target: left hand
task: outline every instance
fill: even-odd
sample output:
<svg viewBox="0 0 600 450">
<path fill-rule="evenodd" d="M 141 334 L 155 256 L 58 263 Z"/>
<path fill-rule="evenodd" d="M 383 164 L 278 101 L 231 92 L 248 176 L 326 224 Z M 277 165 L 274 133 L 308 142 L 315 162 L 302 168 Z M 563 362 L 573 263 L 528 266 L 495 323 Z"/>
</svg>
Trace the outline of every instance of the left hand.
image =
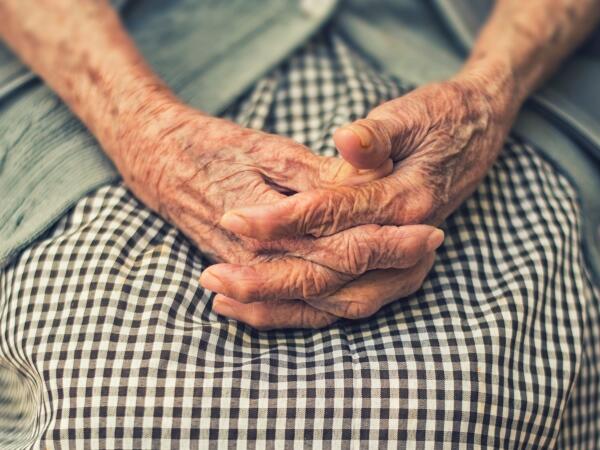
<svg viewBox="0 0 600 450">
<path fill-rule="evenodd" d="M 348 186 L 302 192 L 270 205 L 243 208 L 230 211 L 223 216 L 220 225 L 238 234 L 263 240 L 310 234 L 316 236 L 330 235 L 349 228 L 369 223 L 398 225 L 424 223 L 439 224 L 470 195 L 489 169 L 499 152 L 510 128 L 516 109 L 505 95 L 492 94 L 494 85 L 485 75 L 461 75 L 449 81 L 424 86 L 396 99 L 387 102 L 372 110 L 367 117 L 337 130 L 334 139 L 340 154 L 355 167 L 363 169 L 378 167 L 390 157 L 394 163 L 393 173 L 387 177 L 356 186 Z M 364 298 L 364 302 L 375 306 L 368 311 L 374 312 L 383 304 L 407 294 L 406 290 L 390 294 L 390 286 L 402 283 L 407 275 L 391 274 L 384 280 L 386 271 L 372 271 L 358 287 L 347 287 L 339 291 L 338 297 Z M 218 312 L 244 321 L 251 308 L 269 310 L 268 304 L 246 305 L 227 298 L 227 309 Z M 433 255 L 429 255 L 418 276 L 413 276 L 411 292 L 418 288 L 433 262 Z M 309 302 L 313 307 L 339 315 L 331 302 L 317 299 Z M 236 214 L 244 220 L 231 220 Z"/>
</svg>

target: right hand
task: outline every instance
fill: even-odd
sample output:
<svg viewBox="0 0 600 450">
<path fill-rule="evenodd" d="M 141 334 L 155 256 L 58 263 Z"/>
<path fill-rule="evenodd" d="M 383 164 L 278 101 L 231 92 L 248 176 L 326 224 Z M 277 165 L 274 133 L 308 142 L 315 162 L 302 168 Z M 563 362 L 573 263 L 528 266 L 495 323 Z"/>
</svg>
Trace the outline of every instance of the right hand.
<svg viewBox="0 0 600 450">
<path fill-rule="evenodd" d="M 235 235 L 218 225 L 225 211 L 247 206 L 272 204 L 285 198 L 285 194 L 326 187 L 357 184 L 385 176 L 392 170 L 390 161 L 377 169 L 365 171 L 355 169 L 341 159 L 316 156 L 305 147 L 289 139 L 242 127 L 227 120 L 209 117 L 175 101 L 161 105 L 135 127 L 128 127 L 113 145 L 119 146 L 115 161 L 126 183 L 142 201 L 180 229 L 214 262 L 226 262 L 234 281 L 223 287 L 223 278 L 207 269 L 200 279 L 204 287 L 228 294 L 237 300 L 255 302 L 257 310 L 268 308 L 268 313 L 246 321 L 259 328 L 277 327 L 276 311 L 285 312 L 285 326 L 310 327 L 323 326 L 344 315 L 344 311 L 322 311 L 301 300 L 326 305 L 335 292 L 368 271 L 376 269 L 414 269 L 425 273 L 430 268 L 417 264 L 425 258 L 430 258 L 440 239 L 428 240 L 437 229 L 428 225 L 393 226 L 363 225 L 321 239 L 310 236 L 265 242 Z M 347 315 L 352 315 L 353 306 L 349 305 Z"/>
</svg>

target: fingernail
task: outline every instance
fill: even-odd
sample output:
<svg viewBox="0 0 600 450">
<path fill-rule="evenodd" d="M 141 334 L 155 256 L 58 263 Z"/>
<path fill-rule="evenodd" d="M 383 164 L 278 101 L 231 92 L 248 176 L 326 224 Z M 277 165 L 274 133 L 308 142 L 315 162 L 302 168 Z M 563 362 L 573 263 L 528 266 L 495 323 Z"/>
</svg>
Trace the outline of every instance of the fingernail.
<svg viewBox="0 0 600 450">
<path fill-rule="evenodd" d="M 359 138 L 362 148 L 367 148 L 371 146 L 372 140 L 372 135 L 370 131 L 363 127 L 358 125 L 349 125 L 347 128 L 357 135 Z"/>
<path fill-rule="evenodd" d="M 428 238 L 427 243 L 427 252 L 431 252 L 435 250 L 443 243 L 444 239 L 444 232 L 440 229 L 436 229 L 436 230 L 432 232 Z"/>
<path fill-rule="evenodd" d="M 200 278 L 200 284 L 206 289 L 210 290 L 214 292 L 224 292 L 224 285 L 223 281 L 209 271 L 204 271 Z"/>
<path fill-rule="evenodd" d="M 245 234 L 249 233 L 250 229 L 250 225 L 245 218 L 235 213 L 225 213 L 220 221 L 220 225 L 225 228 L 236 233 Z"/>
</svg>

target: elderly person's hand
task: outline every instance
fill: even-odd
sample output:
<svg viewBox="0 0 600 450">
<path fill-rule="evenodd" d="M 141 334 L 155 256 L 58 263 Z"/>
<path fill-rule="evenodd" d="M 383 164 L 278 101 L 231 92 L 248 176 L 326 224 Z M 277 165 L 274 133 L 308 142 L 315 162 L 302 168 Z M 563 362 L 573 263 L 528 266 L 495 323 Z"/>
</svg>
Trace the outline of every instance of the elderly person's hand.
<svg viewBox="0 0 600 450">
<path fill-rule="evenodd" d="M 136 114 L 140 121 L 137 127 L 127 126 L 109 146 L 111 153 L 120 156 L 115 159 L 127 185 L 148 205 L 174 224 L 195 242 L 211 260 L 228 262 L 226 274 L 210 268 L 202 275 L 201 282 L 206 288 L 249 300 L 275 301 L 279 307 L 269 311 L 268 315 L 255 314 L 246 320 L 260 328 L 281 326 L 314 327 L 326 325 L 337 318 L 330 311 L 322 312 L 299 300 L 321 299 L 330 303 L 346 294 L 337 290 L 354 282 L 358 288 L 370 279 L 359 279 L 360 275 L 374 269 L 413 271 L 422 279 L 431 265 L 433 252 L 443 239 L 443 233 L 430 225 L 392 226 L 364 225 L 324 237 L 303 236 L 263 242 L 233 235 L 218 224 L 225 211 L 249 206 L 274 204 L 286 198 L 283 192 L 302 192 L 330 186 L 367 182 L 391 172 L 392 163 L 384 163 L 374 170 L 357 170 L 341 159 L 318 157 L 303 146 L 289 139 L 245 128 L 228 121 L 204 115 L 176 101 L 163 101 Z M 347 300 L 344 304 L 349 315 L 356 306 Z M 414 289 L 408 283 L 404 290 Z M 220 312 L 227 307 L 222 302 Z"/>
<path fill-rule="evenodd" d="M 208 116 L 182 104 L 146 63 L 125 31 L 117 15 L 107 2 L 79 2 L 75 5 L 72 0 L 56 0 L 32 10 L 33 0 L 2 2 L 5 28 L 0 33 L 19 54 L 58 94 L 91 131 L 134 193 L 146 204 L 164 216 L 193 240 L 213 260 L 250 265 L 266 281 L 256 285 L 243 281 L 245 273 L 237 272 L 242 281 L 234 280 L 235 295 L 264 299 L 325 298 L 371 269 L 407 270 L 420 267 L 418 263 L 441 242 L 442 233 L 429 226 L 403 227 L 364 226 L 323 239 L 305 236 L 267 243 L 237 236 L 219 226 L 220 217 L 228 210 L 257 205 L 268 205 L 286 198 L 285 194 L 347 183 L 360 183 L 388 174 L 392 168 L 391 163 L 381 165 L 377 170 L 357 171 L 341 160 L 321 158 L 291 140 L 243 128 L 228 121 Z M 334 320 L 330 314 L 318 311 L 304 302 L 291 301 L 292 313 L 287 310 L 281 322 L 257 314 L 253 324 L 259 326 L 319 326 Z M 209 269 L 201 279 L 205 286 L 220 291 L 218 273 Z M 20 23 L 37 24 L 24 27 Z"/>
<path fill-rule="evenodd" d="M 238 234 L 259 239 L 272 239 L 307 234 L 322 236 L 367 223 L 390 224 L 439 223 L 467 197 L 486 173 L 499 151 L 510 127 L 514 112 L 501 96 L 493 96 L 485 85 L 487 80 L 482 76 L 428 85 L 376 107 L 367 117 L 337 130 L 334 137 L 338 150 L 347 161 L 359 168 L 377 167 L 390 157 L 395 167 L 391 175 L 362 185 L 321 189 L 294 195 L 272 205 L 231 210 L 220 221 L 224 227 Z"/>
<path fill-rule="evenodd" d="M 377 168 L 391 158 L 394 163 L 393 173 L 387 177 L 356 186 L 335 187 L 300 193 L 269 205 L 230 210 L 220 222 L 227 229 L 240 235 L 265 240 L 304 235 L 325 236 L 365 224 L 393 225 L 422 223 L 439 224 L 468 196 L 486 173 L 499 151 L 510 127 L 516 108 L 504 95 L 495 95 L 500 89 L 507 90 L 507 86 L 494 84 L 499 78 L 482 73 L 469 73 L 443 83 L 428 85 L 377 107 L 367 117 L 337 130 L 334 138 L 341 155 L 359 169 Z M 314 307 L 341 316 L 356 318 L 375 312 L 384 304 L 404 296 L 418 288 L 433 261 L 433 256 L 421 260 L 421 271 L 373 271 L 361 279 L 360 286 L 349 286 L 328 299 L 319 298 L 306 300 Z M 259 274 L 235 281 L 231 266 L 219 265 L 210 269 L 223 276 L 224 288 L 215 290 L 226 296 L 227 315 L 246 321 L 258 310 L 267 315 L 270 305 L 245 305 L 252 299 L 236 297 L 236 290 L 226 287 L 235 285 L 240 290 L 247 283 L 258 283 Z M 349 304 L 354 305 L 350 315 L 342 309 Z M 385 285 L 388 295 L 382 295 L 381 290 Z"/>
<path fill-rule="evenodd" d="M 322 325 L 340 317 L 364 317 L 389 302 L 417 289 L 433 262 L 433 252 L 443 238 L 443 233 L 420 223 L 438 224 L 470 194 L 492 164 L 521 103 L 593 27 L 599 17 L 592 2 L 560 2 L 549 10 L 544 2 L 533 2 L 528 10 L 518 2 L 499 2 L 491 20 L 483 29 L 463 71 L 448 82 L 426 86 L 374 109 L 367 117 L 339 130 L 334 137 L 341 155 L 361 173 L 338 161 L 313 156 L 307 149 L 286 139 L 246 129 L 223 120 L 209 117 L 182 105 L 146 64 L 108 3 L 58 0 L 33 8 L 34 1 L 13 0 L 2 2 L 4 25 L 0 33 L 5 41 L 57 93 L 90 130 L 136 194 L 192 238 L 212 259 L 228 263 L 214 265 L 203 274 L 201 283 L 216 291 L 214 310 L 261 327 Z"/>
</svg>

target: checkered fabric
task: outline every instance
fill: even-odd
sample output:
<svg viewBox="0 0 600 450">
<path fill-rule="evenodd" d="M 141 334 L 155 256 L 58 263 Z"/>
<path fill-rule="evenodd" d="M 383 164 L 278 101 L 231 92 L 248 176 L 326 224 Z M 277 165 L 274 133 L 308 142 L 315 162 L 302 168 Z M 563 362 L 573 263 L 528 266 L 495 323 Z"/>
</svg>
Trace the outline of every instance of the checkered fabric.
<svg viewBox="0 0 600 450">
<path fill-rule="evenodd" d="M 581 254 L 577 197 L 570 184 L 529 146 L 512 138 L 482 186 L 445 224 L 447 237 L 433 270 L 420 291 L 383 309 L 371 318 L 357 322 L 343 321 L 322 330 L 261 332 L 211 313 L 211 295 L 196 282 L 205 265 L 202 253 L 179 232 L 143 205 L 121 184 L 103 187 L 77 203 L 49 232 L 17 257 L 0 275 L 0 447 L 69 448 L 456 448 L 600 448 L 600 306 L 598 291 L 588 280 Z M 399 81 L 378 71 L 329 30 L 266 77 L 228 113 L 242 124 L 290 136 L 322 154 L 334 154 L 331 133 L 337 126 L 365 115 L 372 107 L 409 89 Z"/>
</svg>

